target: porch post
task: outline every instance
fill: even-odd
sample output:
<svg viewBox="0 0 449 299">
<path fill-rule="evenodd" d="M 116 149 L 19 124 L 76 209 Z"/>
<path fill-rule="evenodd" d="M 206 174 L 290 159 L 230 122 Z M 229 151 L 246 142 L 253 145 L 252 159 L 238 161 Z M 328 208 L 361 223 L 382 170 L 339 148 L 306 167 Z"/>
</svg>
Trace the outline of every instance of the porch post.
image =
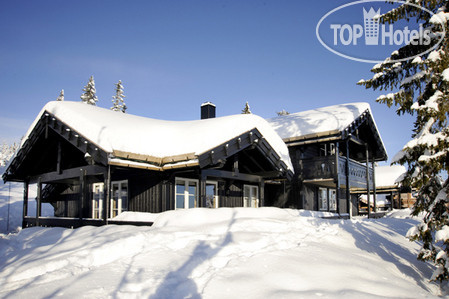
<svg viewBox="0 0 449 299">
<path fill-rule="evenodd" d="M 40 177 L 39 177 L 37 185 L 37 197 L 36 214 L 36 218 L 35 225 L 38 226 L 40 225 L 39 218 L 41 215 L 41 206 L 42 188 L 42 182 Z"/>
<path fill-rule="evenodd" d="M 367 195 L 368 213 L 368 218 L 371 218 L 370 199 L 370 185 L 369 166 L 369 153 L 368 144 L 365 144 L 366 152 L 366 177 L 367 191 Z"/>
<path fill-rule="evenodd" d="M 339 171 L 340 173 L 339 164 L 339 143 L 337 142 L 335 142 L 335 162 L 336 182 L 336 206 L 337 212 L 340 216 L 340 184 Z"/>
<path fill-rule="evenodd" d="M 86 185 L 86 172 L 84 169 L 80 169 L 80 198 L 78 204 L 79 213 L 78 213 L 80 224 L 81 226 L 83 217 L 82 209 L 83 207 L 83 202 L 85 201 L 85 197 L 86 189 L 85 191 Z"/>
<path fill-rule="evenodd" d="M 372 177 L 373 183 L 373 195 L 374 211 L 376 214 L 377 210 L 377 202 L 376 189 L 375 172 L 375 163 L 374 156 L 372 161 L 373 175 L 373 179 Z"/>
<path fill-rule="evenodd" d="M 57 161 L 56 170 L 58 174 L 61 174 L 62 172 L 61 164 L 62 156 L 62 150 L 61 143 L 59 140 L 58 144 Z"/>
<path fill-rule="evenodd" d="M 202 174 L 202 172 L 200 169 L 200 178 L 198 194 L 199 196 L 197 205 L 199 206 L 197 207 L 206 207 L 207 209 L 206 194 L 206 176 Z"/>
<path fill-rule="evenodd" d="M 103 201 L 103 213 L 102 218 L 103 216 L 104 224 L 107 225 L 108 223 L 108 217 L 110 202 L 111 178 L 110 180 L 111 174 L 110 165 L 108 165 L 107 171 L 104 175 L 104 187 L 103 192 L 104 196 Z"/>
<path fill-rule="evenodd" d="M 264 200 L 264 196 L 265 190 L 264 192 L 265 182 L 263 178 L 259 183 L 259 193 L 260 191 L 259 198 L 260 202 L 259 203 L 259 207 L 261 207 L 265 206 Z"/>
<path fill-rule="evenodd" d="M 352 204 L 350 192 L 350 183 L 349 176 L 350 178 L 349 167 L 349 139 L 350 138 L 346 139 L 346 170 L 346 196 L 347 200 L 349 217 L 351 218 L 352 216 Z"/>
<path fill-rule="evenodd" d="M 29 184 L 28 180 L 24 182 L 23 202 L 23 215 L 22 224 L 22 228 L 25 228 L 27 224 L 25 220 L 26 216 L 27 218 L 28 206 L 28 198 Z"/>
</svg>

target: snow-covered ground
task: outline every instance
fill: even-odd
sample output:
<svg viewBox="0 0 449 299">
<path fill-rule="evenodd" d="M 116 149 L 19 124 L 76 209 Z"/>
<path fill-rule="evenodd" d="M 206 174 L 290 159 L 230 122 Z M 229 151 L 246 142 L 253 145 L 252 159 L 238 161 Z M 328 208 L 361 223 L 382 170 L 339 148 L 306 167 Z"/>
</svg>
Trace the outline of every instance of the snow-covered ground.
<svg viewBox="0 0 449 299">
<path fill-rule="evenodd" d="M 394 211 L 385 218 L 373 220 L 362 218 L 350 220 L 322 219 L 323 213 L 273 208 L 221 208 L 217 209 L 197 209 L 170 211 L 156 215 L 155 224 L 151 227 L 116 226 L 84 227 L 78 229 L 50 228 L 28 228 L 16 234 L 2 235 L 0 244 L 0 298 L 167 298 L 286 298 L 325 297 L 366 298 L 390 297 L 416 298 L 433 297 L 440 294 L 439 286 L 428 281 L 433 271 L 429 265 L 415 260 L 420 244 L 410 242 L 404 237 L 409 228 L 418 223 L 418 219 L 408 217 L 409 211 Z"/>
</svg>

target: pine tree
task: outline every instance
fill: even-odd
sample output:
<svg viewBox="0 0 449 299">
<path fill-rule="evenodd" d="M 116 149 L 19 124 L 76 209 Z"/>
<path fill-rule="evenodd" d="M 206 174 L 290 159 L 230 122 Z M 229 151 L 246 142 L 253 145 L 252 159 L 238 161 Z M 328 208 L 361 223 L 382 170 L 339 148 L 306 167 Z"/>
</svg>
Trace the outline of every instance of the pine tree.
<svg viewBox="0 0 449 299">
<path fill-rule="evenodd" d="M 252 114 L 251 109 L 250 111 L 250 107 L 247 101 L 243 110 L 242 109 L 242 114 Z"/>
<path fill-rule="evenodd" d="M 56 101 L 64 101 L 64 90 L 62 89 L 59 96 L 57 97 Z"/>
<path fill-rule="evenodd" d="M 92 105 L 96 105 L 96 103 L 98 100 L 96 93 L 95 84 L 93 76 L 91 76 L 88 83 L 84 88 L 83 90 L 84 92 L 80 97 L 83 103 L 89 104 Z"/>
<path fill-rule="evenodd" d="M 410 229 L 407 235 L 411 241 L 421 240 L 423 246 L 418 255 L 418 259 L 431 262 L 437 267 L 431 279 L 442 282 L 449 279 L 449 223 L 448 196 L 449 186 L 447 176 L 449 168 L 449 131 L 448 127 L 449 103 L 449 58 L 447 12 L 449 7 L 447 1 L 421 0 L 416 3 L 435 13 L 433 16 L 414 6 L 403 4 L 380 17 L 381 23 L 393 23 L 403 20 L 416 19 L 426 30 L 430 30 L 429 38 L 430 44 L 426 45 L 417 43 L 417 37 L 408 44 L 395 51 L 385 61 L 374 66 L 371 71 L 375 74 L 372 79 L 359 81 L 358 84 L 376 90 L 389 90 L 394 92 L 379 97 L 376 101 L 391 106 L 396 105 L 398 115 L 409 114 L 415 117 L 412 139 L 404 147 L 393 159 L 393 163 L 407 165 L 408 169 L 401 184 L 418 189 L 418 197 L 412 211 L 413 216 L 424 212 L 423 221 L 417 227 Z M 446 33 L 441 43 L 437 44 L 438 38 L 443 34 L 443 25 Z M 421 54 L 427 50 L 431 52 Z"/>
<path fill-rule="evenodd" d="M 0 146 L 0 167 L 6 166 L 11 158 L 13 157 L 19 146 L 19 144 L 17 143 L 9 144 L 5 142 L 3 142 Z"/>
<path fill-rule="evenodd" d="M 276 112 L 278 116 L 280 116 L 289 115 L 290 113 L 284 109 L 278 112 Z"/>
<path fill-rule="evenodd" d="M 125 96 L 126 97 L 123 93 L 123 90 L 124 88 L 121 81 L 120 79 L 116 85 L 116 93 L 113 97 L 112 101 L 113 103 L 113 107 L 112 105 L 111 110 L 116 111 L 120 111 L 124 113 L 126 112 L 127 107 L 124 101 Z"/>
</svg>

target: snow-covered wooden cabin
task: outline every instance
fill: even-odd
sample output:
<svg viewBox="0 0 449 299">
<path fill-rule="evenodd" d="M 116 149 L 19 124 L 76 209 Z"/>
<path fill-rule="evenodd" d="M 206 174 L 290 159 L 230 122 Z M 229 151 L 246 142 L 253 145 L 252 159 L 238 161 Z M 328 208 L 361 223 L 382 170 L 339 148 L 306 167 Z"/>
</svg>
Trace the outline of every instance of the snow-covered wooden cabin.
<svg viewBox="0 0 449 299">
<path fill-rule="evenodd" d="M 288 146 L 295 174 L 293 179 L 286 187 L 288 195 L 278 199 L 273 205 L 299 208 L 313 210 L 328 211 L 354 215 L 358 213 L 357 193 L 366 193 L 375 190 L 375 184 L 373 167 L 374 162 L 387 160 L 387 153 L 376 125 L 368 103 L 350 103 L 340 105 L 330 106 L 313 110 L 275 117 L 268 121 Z"/>
<path fill-rule="evenodd" d="M 136 116 L 81 103 L 81 102 L 51 102 L 45 105 L 28 131 L 19 150 L 3 175 L 4 181 L 24 182 L 24 226 L 35 225 L 79 226 L 84 225 L 99 225 L 114 222 L 114 217 L 125 211 L 149 212 L 156 213 L 168 210 L 198 207 L 256 207 L 265 205 L 264 199 L 266 183 L 277 179 L 292 179 L 293 173 L 287 146 L 266 121 L 256 115 L 239 115 L 190 121 L 163 121 Z M 31 183 L 37 183 L 38 189 L 36 215 L 27 215 L 28 189 Z M 54 208 L 54 218 L 40 218 L 40 211 L 42 202 L 49 202 Z M 215 116 L 214 105 L 207 103 L 201 107 L 203 117 Z"/>
</svg>

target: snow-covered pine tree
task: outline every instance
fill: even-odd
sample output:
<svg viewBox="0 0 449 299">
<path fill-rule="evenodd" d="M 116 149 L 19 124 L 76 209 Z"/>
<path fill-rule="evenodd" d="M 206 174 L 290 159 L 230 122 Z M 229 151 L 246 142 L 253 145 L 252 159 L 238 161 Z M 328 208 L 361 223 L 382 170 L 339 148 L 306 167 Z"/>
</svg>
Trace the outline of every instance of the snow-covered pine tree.
<svg viewBox="0 0 449 299">
<path fill-rule="evenodd" d="M 16 150 L 18 149 L 19 145 L 18 143 L 9 144 L 5 142 L 3 142 L 0 146 L 0 167 L 6 166 L 11 158 L 12 158 Z"/>
<path fill-rule="evenodd" d="M 84 88 L 83 90 L 84 92 L 80 97 L 83 103 L 89 104 L 92 105 L 96 105 L 96 103 L 98 100 L 96 93 L 95 84 L 93 76 L 91 76 L 88 83 Z"/>
<path fill-rule="evenodd" d="M 424 244 L 418 255 L 418 259 L 432 262 L 437 268 L 430 279 L 442 282 L 449 279 L 449 218 L 448 203 L 449 137 L 448 121 L 449 105 L 449 65 L 448 28 L 447 24 L 448 16 L 448 1 L 434 0 L 423 0 L 419 1 L 410 1 L 435 13 L 433 16 L 414 6 L 403 4 L 380 17 L 381 23 L 393 23 L 403 20 L 416 19 L 426 30 L 430 30 L 430 45 L 419 45 L 415 40 L 395 51 L 385 61 L 374 66 L 371 71 L 375 74 L 372 79 L 359 81 L 358 84 L 376 90 L 389 90 L 393 92 L 379 97 L 376 101 L 391 106 L 396 105 L 398 115 L 406 113 L 415 116 L 414 127 L 412 138 L 393 159 L 393 163 L 408 165 L 408 170 L 401 183 L 418 189 L 418 196 L 412 212 L 413 216 L 424 212 L 424 217 L 422 223 L 408 231 L 407 235 L 411 241 L 419 240 Z M 437 45 L 438 39 L 442 37 L 444 31 L 445 35 L 441 43 Z M 438 45 L 428 53 L 420 54 L 434 47 Z M 400 62 L 396 60 L 406 59 Z"/>
<path fill-rule="evenodd" d="M 242 114 L 252 114 L 251 109 L 250 111 L 250 107 L 247 101 L 243 110 L 242 109 Z"/>
<path fill-rule="evenodd" d="M 64 90 L 62 89 L 59 95 L 56 100 L 57 101 L 64 101 Z"/>
<path fill-rule="evenodd" d="M 278 112 L 276 112 L 278 116 L 289 115 L 290 113 L 284 109 Z"/>
<path fill-rule="evenodd" d="M 113 97 L 112 101 L 113 103 L 113 107 L 112 105 L 111 110 L 116 111 L 120 111 L 124 113 L 126 112 L 127 107 L 124 101 L 125 96 L 126 97 L 123 92 L 124 87 L 123 86 L 121 81 L 120 79 L 116 85 L 116 93 Z"/>
</svg>

